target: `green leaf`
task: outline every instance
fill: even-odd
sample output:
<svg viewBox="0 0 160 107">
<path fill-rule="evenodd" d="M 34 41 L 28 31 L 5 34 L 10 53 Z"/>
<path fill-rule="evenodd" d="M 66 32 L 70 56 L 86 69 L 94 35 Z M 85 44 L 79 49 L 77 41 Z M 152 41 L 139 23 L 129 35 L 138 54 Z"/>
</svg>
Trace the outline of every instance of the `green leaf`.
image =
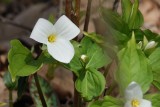
<svg viewBox="0 0 160 107">
<path fill-rule="evenodd" d="M 132 9 L 132 4 L 130 0 L 121 0 L 122 10 L 122 18 L 127 24 L 129 21 L 130 13 Z"/>
<path fill-rule="evenodd" d="M 55 17 L 51 14 L 50 13 L 48 20 L 52 23 L 56 22 L 55 21 Z"/>
<path fill-rule="evenodd" d="M 84 35 L 90 38 L 97 43 L 102 44 L 105 42 L 103 37 L 102 36 L 102 35 L 97 34 L 93 32 L 94 33 L 90 33 L 84 32 Z"/>
<path fill-rule="evenodd" d="M 96 49 L 89 61 L 87 65 L 86 64 L 86 69 L 91 68 L 95 68 L 95 69 L 103 67 L 103 66 L 108 64 L 112 61 L 111 60 L 103 51 L 104 50 L 97 50 L 96 52 Z"/>
<path fill-rule="evenodd" d="M 146 99 L 151 101 L 152 103 L 152 107 L 159 107 L 160 103 L 160 93 L 157 93 L 153 94 L 149 94 L 145 96 L 144 95 L 145 99 Z"/>
<path fill-rule="evenodd" d="M 57 103 L 58 100 L 56 96 L 48 82 L 42 78 L 43 77 L 38 76 L 39 81 L 44 97 L 47 104 L 47 107 L 58 107 L 58 101 Z M 30 90 L 32 98 L 34 99 L 36 107 L 43 107 L 38 93 L 37 89 L 34 79 L 34 77 L 31 82 Z"/>
<path fill-rule="evenodd" d="M 130 0 L 123 0 L 121 1 L 122 7 L 122 18 L 125 22 L 129 24 L 129 28 L 131 29 L 135 29 L 141 27 L 141 26 L 143 23 L 144 22 L 143 17 L 140 11 L 138 10 L 139 2 L 138 0 L 135 0 L 133 4 L 132 4 Z"/>
<path fill-rule="evenodd" d="M 89 107 L 102 107 L 102 105 L 104 101 L 102 100 L 103 101 L 99 100 L 98 101 L 92 102 L 91 103 L 90 105 L 89 103 Z"/>
<path fill-rule="evenodd" d="M 125 46 L 126 45 L 128 40 L 130 39 L 130 35 L 127 35 L 119 31 L 113 29 L 112 31 L 111 29 L 111 34 L 114 38 L 114 39 L 118 45 L 123 46 Z"/>
<path fill-rule="evenodd" d="M 87 64 L 86 65 L 85 69 L 86 67 L 86 69 L 91 68 L 95 68 L 95 69 L 103 67 L 103 66 L 108 64 L 108 62 L 109 64 L 111 60 L 110 59 L 107 55 L 106 52 L 105 54 L 101 47 L 97 45 L 97 44 L 87 37 L 85 37 L 81 42 L 82 50 L 82 54 L 86 55 L 88 58 L 89 59 Z"/>
<path fill-rule="evenodd" d="M 149 57 L 149 61 L 153 71 L 155 72 L 159 72 L 160 74 L 160 48 L 157 48 Z"/>
<path fill-rule="evenodd" d="M 132 29 L 138 29 L 143 25 L 144 21 L 142 13 L 138 10 L 138 12 L 136 14 L 135 20 L 130 24 L 132 27 Z M 133 26 L 132 24 L 133 22 Z M 132 20 L 132 19 L 131 18 L 131 20 Z"/>
<path fill-rule="evenodd" d="M 38 71 L 42 66 L 42 62 L 39 61 L 39 62 L 35 60 L 34 59 L 32 56 L 31 52 L 25 47 L 22 45 L 20 41 L 16 40 L 12 40 L 11 43 L 11 48 L 8 54 L 9 67 L 8 67 L 12 77 L 13 82 L 15 80 L 16 76 L 27 76 L 32 74 Z"/>
<path fill-rule="evenodd" d="M 160 91 L 160 77 L 159 79 L 160 71 L 160 48 L 157 48 L 149 57 L 149 61 L 152 68 L 153 74 L 153 81 L 154 79 L 153 83 Z"/>
<path fill-rule="evenodd" d="M 98 71 L 95 69 L 90 69 L 86 71 L 82 71 L 80 75 L 76 81 L 75 86 L 78 91 L 79 92 L 80 92 L 83 98 L 88 101 L 102 94 L 103 91 L 105 87 L 105 79 L 103 75 Z"/>
<path fill-rule="evenodd" d="M 115 98 L 111 96 L 105 96 L 103 100 L 99 100 L 91 103 L 89 106 L 90 107 L 123 107 L 124 105 L 123 100 L 116 98 Z"/>
<path fill-rule="evenodd" d="M 141 13 L 138 9 L 139 5 L 139 0 L 134 0 L 134 1 L 133 5 L 130 0 L 121 0 L 122 8 L 122 19 L 128 24 L 130 29 L 137 29 L 141 27 L 144 21 L 143 19 L 143 15 Z"/>
<path fill-rule="evenodd" d="M 101 8 L 101 13 L 104 20 L 109 26 L 110 27 L 116 30 L 125 34 L 128 34 L 129 32 L 129 28 L 127 24 L 125 24 L 127 23 L 123 21 L 120 15 L 117 14 L 119 13 L 116 13 L 111 10 L 105 9 L 106 8 Z"/>
<path fill-rule="evenodd" d="M 124 105 L 123 101 L 117 98 L 115 98 L 111 96 L 105 96 L 104 99 L 104 103 L 103 101 L 102 107 L 123 107 Z"/>
<path fill-rule="evenodd" d="M 107 55 L 107 54 L 103 52 L 102 48 L 99 46 L 93 41 L 88 37 L 84 37 L 81 42 L 80 44 L 76 42 L 72 42 L 75 49 L 75 55 L 74 57 L 69 64 L 65 64 L 64 66 L 72 71 L 78 76 L 80 75 L 81 71 L 85 71 L 83 70 L 90 68 L 96 68 L 94 69 L 100 68 L 109 63 L 110 63 L 111 60 L 110 59 Z M 81 56 L 84 55 L 87 57 L 87 61 L 85 62 L 82 61 Z"/>
<path fill-rule="evenodd" d="M 119 62 L 118 69 L 116 73 L 116 79 L 119 85 L 121 93 L 124 95 L 124 92 L 127 86 L 133 81 L 137 82 L 141 87 L 144 94 L 148 89 L 149 89 L 150 85 L 153 80 L 153 75 L 151 71 L 151 68 L 148 62 L 148 60 L 142 51 L 143 50 L 137 49 L 137 47 L 136 43 L 135 38 L 133 33 L 131 40 L 129 41 L 127 46 L 121 50 L 118 54 Z"/>
<path fill-rule="evenodd" d="M 74 56 L 74 57 L 69 64 L 65 64 L 64 66 L 68 69 L 72 71 L 76 74 L 77 78 L 80 74 L 80 72 L 83 68 L 81 61 L 80 63 L 80 58 L 76 56 Z"/>
<path fill-rule="evenodd" d="M 11 76 L 9 72 L 5 72 L 5 74 L 3 78 L 4 83 L 6 87 L 10 90 L 16 89 L 18 84 L 18 79 L 15 80 L 17 81 L 12 82 Z"/>
</svg>

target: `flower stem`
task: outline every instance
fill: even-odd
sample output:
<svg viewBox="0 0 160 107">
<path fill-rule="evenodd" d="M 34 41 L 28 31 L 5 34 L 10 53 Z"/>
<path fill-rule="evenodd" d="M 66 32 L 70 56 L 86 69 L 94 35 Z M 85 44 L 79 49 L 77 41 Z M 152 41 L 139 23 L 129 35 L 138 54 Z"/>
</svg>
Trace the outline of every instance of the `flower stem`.
<svg viewBox="0 0 160 107">
<path fill-rule="evenodd" d="M 92 0 L 88 0 L 86 14 L 84 27 L 84 31 L 87 32 L 88 30 L 89 21 L 90 17 L 91 7 Z"/>
<path fill-rule="evenodd" d="M 66 0 L 65 5 L 65 13 L 68 18 L 71 19 L 71 15 L 72 7 L 72 1 L 70 0 Z"/>
<path fill-rule="evenodd" d="M 12 94 L 12 90 L 9 90 L 9 107 L 13 107 Z"/>
<path fill-rule="evenodd" d="M 35 72 L 34 77 L 35 81 L 38 92 L 41 102 L 43 106 L 43 107 L 47 107 L 47 105 L 42 92 L 38 78 L 37 72 L 36 74 Z"/>
<path fill-rule="evenodd" d="M 74 23 L 78 26 L 79 26 L 80 14 L 80 4 L 81 0 L 76 0 L 75 2 L 75 6 L 74 17 L 74 21 L 75 19 Z"/>
<path fill-rule="evenodd" d="M 73 21 L 73 23 L 75 23 L 78 27 L 79 25 L 80 11 L 80 1 L 82 0 L 75 0 L 75 9 L 73 9 L 72 5 L 72 1 L 74 0 L 66 0 L 66 4 L 65 11 L 67 17 Z M 75 87 L 74 90 L 74 102 L 73 106 L 76 107 L 81 107 L 81 98 L 79 94 L 76 89 Z M 74 76 L 74 84 L 77 78 L 75 74 L 73 74 Z"/>
<path fill-rule="evenodd" d="M 81 107 L 82 100 L 81 97 L 75 87 L 74 89 L 74 103 L 73 107 Z M 77 78 L 75 74 L 74 75 L 74 84 Z"/>
</svg>

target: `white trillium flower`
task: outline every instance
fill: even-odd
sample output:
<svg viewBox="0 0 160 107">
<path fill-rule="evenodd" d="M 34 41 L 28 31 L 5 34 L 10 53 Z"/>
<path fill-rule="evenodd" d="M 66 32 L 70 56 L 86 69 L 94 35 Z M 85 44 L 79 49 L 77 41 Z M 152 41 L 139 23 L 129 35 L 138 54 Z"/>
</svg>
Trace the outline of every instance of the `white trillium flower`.
<svg viewBox="0 0 160 107">
<path fill-rule="evenodd" d="M 80 29 L 64 15 L 62 15 L 54 25 L 52 23 L 45 19 L 41 18 L 38 20 L 31 34 L 30 38 L 34 39 L 36 41 L 47 45 L 47 49 L 50 55 L 57 60 L 64 63 L 69 63 L 73 57 L 74 55 L 74 50 L 73 46 L 70 42 L 70 40 L 74 38 L 80 33 Z"/>
<path fill-rule="evenodd" d="M 158 44 L 154 41 L 151 41 L 145 46 L 145 50 L 153 48 Z"/>
<path fill-rule="evenodd" d="M 140 86 L 135 82 L 131 82 L 127 88 L 126 88 L 125 92 L 125 96 L 126 102 L 124 107 L 152 107 L 151 102 L 148 100 L 143 99 L 143 94 Z"/>
</svg>

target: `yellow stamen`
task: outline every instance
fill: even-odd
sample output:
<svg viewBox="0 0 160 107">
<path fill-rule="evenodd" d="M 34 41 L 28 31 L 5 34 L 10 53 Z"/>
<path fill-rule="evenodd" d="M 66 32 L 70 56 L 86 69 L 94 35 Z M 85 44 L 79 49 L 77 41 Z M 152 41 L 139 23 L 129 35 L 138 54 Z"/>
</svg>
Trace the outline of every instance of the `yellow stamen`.
<svg viewBox="0 0 160 107">
<path fill-rule="evenodd" d="M 56 35 L 52 34 L 48 36 L 48 41 L 52 43 L 53 41 L 54 43 L 56 39 Z"/>
<path fill-rule="evenodd" d="M 139 107 L 140 103 L 137 99 L 135 99 L 131 101 L 131 103 L 132 107 Z"/>
</svg>

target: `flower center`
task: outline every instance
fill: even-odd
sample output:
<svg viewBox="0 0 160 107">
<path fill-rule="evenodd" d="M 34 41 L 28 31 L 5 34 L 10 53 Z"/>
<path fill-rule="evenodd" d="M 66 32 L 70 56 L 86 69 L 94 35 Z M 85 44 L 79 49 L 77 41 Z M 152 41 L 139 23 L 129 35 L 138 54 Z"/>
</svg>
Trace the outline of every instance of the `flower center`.
<svg viewBox="0 0 160 107">
<path fill-rule="evenodd" d="M 54 43 L 56 39 L 56 35 L 52 34 L 48 36 L 48 41 L 52 43 L 53 41 Z"/>
<path fill-rule="evenodd" d="M 137 99 L 135 99 L 131 101 L 131 103 L 132 107 L 139 107 L 140 103 Z"/>
</svg>

